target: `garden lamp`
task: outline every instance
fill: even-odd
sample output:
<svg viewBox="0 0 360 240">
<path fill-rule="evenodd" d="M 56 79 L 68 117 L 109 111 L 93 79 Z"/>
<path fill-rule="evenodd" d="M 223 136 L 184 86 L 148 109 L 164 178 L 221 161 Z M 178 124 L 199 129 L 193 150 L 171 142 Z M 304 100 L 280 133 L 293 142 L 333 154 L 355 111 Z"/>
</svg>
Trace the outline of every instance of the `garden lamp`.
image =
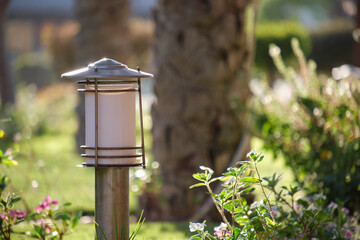
<svg viewBox="0 0 360 240">
<path fill-rule="evenodd" d="M 62 74 L 61 78 L 75 80 L 83 87 L 77 91 L 85 93 L 85 144 L 80 147 L 86 152 L 80 155 L 86 159 L 80 166 L 95 168 L 95 221 L 98 227 L 96 232 L 98 239 L 102 238 L 104 233 L 107 239 L 117 239 L 119 234 L 125 234 L 126 240 L 129 233 L 129 167 L 146 167 L 145 157 L 141 91 L 141 78 L 153 78 L 152 74 L 140 71 L 139 67 L 135 70 L 129 68 L 125 65 L 109 58 L 104 58 L 80 69 Z M 136 94 L 138 98 L 141 144 L 136 146 Z"/>
</svg>

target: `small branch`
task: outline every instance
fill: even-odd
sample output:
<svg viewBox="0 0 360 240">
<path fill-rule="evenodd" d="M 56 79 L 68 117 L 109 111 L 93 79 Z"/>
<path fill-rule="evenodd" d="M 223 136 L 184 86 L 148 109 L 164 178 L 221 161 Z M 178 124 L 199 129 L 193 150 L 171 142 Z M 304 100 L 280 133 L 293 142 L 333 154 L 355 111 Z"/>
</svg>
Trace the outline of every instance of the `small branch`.
<svg viewBox="0 0 360 240">
<path fill-rule="evenodd" d="M 316 229 L 320 224 L 320 223 L 321 222 L 317 223 L 308 235 L 309 239 L 311 239 L 311 237 Z"/>
<path fill-rule="evenodd" d="M 227 225 L 230 230 L 231 228 L 231 226 L 226 217 L 224 214 L 223 210 L 221 210 L 217 203 L 215 198 L 214 198 L 212 190 L 209 185 L 208 183 L 206 186 L 215 205 L 222 218 Z"/>
<path fill-rule="evenodd" d="M 297 217 L 300 221 L 304 228 L 305 229 L 306 229 L 306 225 L 304 221 L 302 219 L 298 213 L 291 204 L 286 201 L 286 199 L 285 199 L 280 195 L 276 192 L 275 188 L 272 188 L 272 189 L 275 194 L 275 195 L 279 196 L 280 200 L 286 204 L 287 206 L 291 208 L 294 213 L 295 213 Z"/>
<path fill-rule="evenodd" d="M 265 197 L 268 203 L 270 208 L 270 212 L 274 211 L 273 210 L 272 206 L 268 197 L 265 192 L 265 190 L 261 181 L 260 180 L 260 184 L 263 194 Z M 258 176 L 259 181 L 261 178 L 261 177 L 258 170 L 256 163 L 256 162 L 254 163 L 256 172 Z M 274 217 L 273 214 L 270 214 L 272 218 L 273 221 L 276 222 Z"/>
<path fill-rule="evenodd" d="M 5 238 L 5 240 L 7 236 L 3 229 L 4 228 L 0 228 L 0 230 L 2 234 Z"/>
<path fill-rule="evenodd" d="M 231 233 L 232 235 L 235 227 L 235 208 L 234 203 L 236 191 L 237 182 L 237 178 L 235 178 L 235 181 L 233 189 L 232 202 L 232 226 Z"/>
</svg>

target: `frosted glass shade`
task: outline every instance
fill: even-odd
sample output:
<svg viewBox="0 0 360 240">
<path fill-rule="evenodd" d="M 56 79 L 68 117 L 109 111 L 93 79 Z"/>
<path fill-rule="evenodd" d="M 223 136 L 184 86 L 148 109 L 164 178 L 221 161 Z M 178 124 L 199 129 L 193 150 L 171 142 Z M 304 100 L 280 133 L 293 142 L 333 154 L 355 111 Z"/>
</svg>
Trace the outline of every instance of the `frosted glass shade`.
<svg viewBox="0 0 360 240">
<path fill-rule="evenodd" d="M 135 98 L 135 92 L 98 92 L 98 147 L 135 147 L 136 143 L 136 121 Z M 86 139 L 86 146 L 91 147 L 95 147 L 95 92 L 86 92 L 85 97 L 85 117 Z M 136 164 L 136 158 L 104 158 L 98 157 L 98 165 L 134 164 Z M 98 150 L 98 156 L 136 155 L 136 150 Z M 99 85 L 98 90 L 116 90 L 135 89 L 134 85 L 127 84 L 119 85 Z M 86 164 L 95 164 L 95 158 L 86 158 Z M 95 150 L 86 149 L 86 155 L 91 155 L 95 156 Z M 87 85 L 86 90 L 94 90 L 94 85 Z"/>
</svg>

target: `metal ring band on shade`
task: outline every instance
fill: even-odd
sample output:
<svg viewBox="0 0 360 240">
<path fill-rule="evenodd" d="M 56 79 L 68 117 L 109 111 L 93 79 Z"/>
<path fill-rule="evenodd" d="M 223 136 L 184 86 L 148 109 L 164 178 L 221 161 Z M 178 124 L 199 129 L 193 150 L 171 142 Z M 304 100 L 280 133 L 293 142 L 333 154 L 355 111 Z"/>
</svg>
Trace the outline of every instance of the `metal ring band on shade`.
<svg viewBox="0 0 360 240">
<path fill-rule="evenodd" d="M 98 85 L 117 84 L 137 84 L 137 80 L 98 80 Z M 76 82 L 79 84 L 87 84 L 87 85 L 91 84 L 95 84 L 95 81 L 93 80 L 81 80 Z"/>
<path fill-rule="evenodd" d="M 121 90 L 97 90 L 98 94 L 99 93 L 107 92 L 109 93 L 124 92 L 137 92 L 140 90 L 136 89 L 125 89 Z M 95 92 L 96 90 L 86 89 L 77 89 L 78 92 Z"/>
<path fill-rule="evenodd" d="M 142 149 L 142 146 L 136 145 L 138 146 L 132 147 L 99 147 L 96 149 L 101 150 L 127 150 Z M 85 146 L 87 145 L 83 145 L 79 147 L 82 149 L 95 150 L 95 147 Z"/>
<path fill-rule="evenodd" d="M 105 167 L 103 168 L 112 167 L 119 167 L 117 168 L 126 167 L 141 167 L 145 168 L 146 166 L 146 165 L 142 163 L 130 164 L 114 165 L 100 165 L 96 166 L 95 164 L 89 164 L 85 162 L 79 165 L 76 166 L 79 167 Z"/>
<path fill-rule="evenodd" d="M 98 158 L 111 158 L 109 159 L 114 158 L 136 158 L 141 157 L 144 155 L 142 154 L 136 154 L 132 155 L 97 155 Z M 94 155 L 85 154 L 81 154 L 81 157 L 88 158 L 96 158 L 96 156 Z"/>
<path fill-rule="evenodd" d="M 95 164 L 91 164 L 83 163 L 78 166 L 87 167 L 138 167 L 140 166 L 144 168 L 146 167 L 145 159 L 144 136 L 143 124 L 142 107 L 141 86 L 141 82 L 139 77 L 137 81 L 133 80 L 100 80 L 96 78 L 93 80 L 87 79 L 78 81 L 77 84 L 94 85 L 95 89 L 94 90 L 88 89 L 78 89 L 78 92 L 91 92 L 95 93 L 95 124 L 97 127 L 98 115 L 98 93 L 104 93 L 127 92 L 138 92 L 140 117 L 141 144 L 141 146 L 129 147 L 98 147 L 98 129 L 96 129 L 95 134 L 95 147 L 90 147 L 84 145 L 80 147 L 83 149 L 95 150 L 95 155 L 81 154 L 81 157 L 88 158 L 95 158 Z M 142 163 L 130 164 L 99 164 L 98 161 L 99 158 L 137 158 L 142 156 Z M 136 149 L 142 149 L 142 154 L 128 155 L 106 156 L 99 156 L 98 153 L 99 150 L 133 150 Z M 138 88 L 133 89 L 117 90 L 99 90 L 98 87 L 100 85 L 110 85 L 113 84 L 137 84 Z M 137 71 L 140 71 L 139 67 Z"/>
</svg>

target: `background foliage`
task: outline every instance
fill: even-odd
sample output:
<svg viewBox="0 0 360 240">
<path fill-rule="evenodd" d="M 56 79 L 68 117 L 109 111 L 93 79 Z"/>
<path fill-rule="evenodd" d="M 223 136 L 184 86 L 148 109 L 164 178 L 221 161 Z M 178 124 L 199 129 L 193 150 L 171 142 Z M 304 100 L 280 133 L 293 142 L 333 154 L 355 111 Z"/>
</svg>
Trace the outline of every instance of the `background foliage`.
<svg viewBox="0 0 360 240">
<path fill-rule="evenodd" d="M 291 167 L 298 182 L 304 182 L 310 192 L 318 192 L 323 190 L 328 197 L 328 201 L 335 201 L 339 199 L 352 210 L 358 210 L 360 202 L 360 174 L 358 170 L 360 166 L 359 111 L 360 96 L 359 94 L 360 88 L 358 80 L 353 78 L 342 79 L 338 81 L 325 76 L 318 76 L 316 72 L 316 64 L 312 61 L 307 61 L 299 47 L 299 43 L 295 38 L 292 43 L 293 50 L 298 60 L 299 68 L 295 69 L 284 64 L 280 54 L 280 49 L 273 44 L 269 49 L 276 66 L 285 82 L 286 90 L 291 93 L 288 100 L 284 102 L 274 91 L 265 84 L 255 90 L 255 131 L 257 135 L 262 137 L 266 142 L 265 147 L 272 150 L 274 154 L 283 154 L 286 162 Z"/>
</svg>

